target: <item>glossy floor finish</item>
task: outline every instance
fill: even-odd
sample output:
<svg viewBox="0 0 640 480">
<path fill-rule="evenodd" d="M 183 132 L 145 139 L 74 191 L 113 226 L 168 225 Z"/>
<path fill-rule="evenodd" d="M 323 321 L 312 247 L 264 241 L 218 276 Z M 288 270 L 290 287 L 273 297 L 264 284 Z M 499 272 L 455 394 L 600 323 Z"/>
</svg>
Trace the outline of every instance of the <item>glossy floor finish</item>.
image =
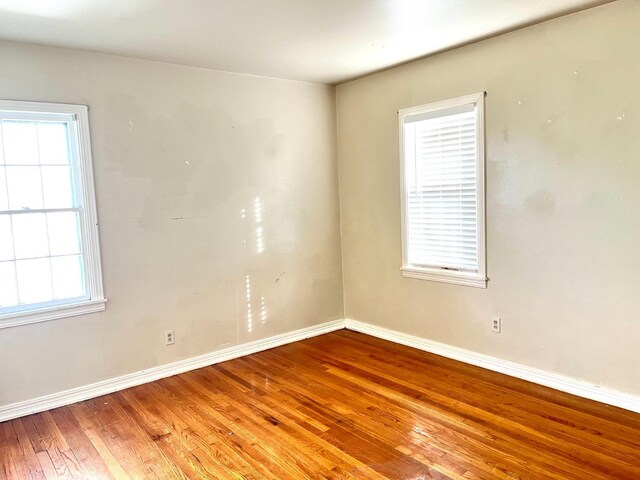
<svg viewBox="0 0 640 480">
<path fill-rule="evenodd" d="M 0 479 L 57 478 L 127 478 L 304 479 L 327 478 L 387 479 L 459 478 L 588 479 L 640 479 L 640 415 L 592 402 L 502 375 L 353 332 L 343 330 L 80 403 L 0 424 Z"/>
</svg>

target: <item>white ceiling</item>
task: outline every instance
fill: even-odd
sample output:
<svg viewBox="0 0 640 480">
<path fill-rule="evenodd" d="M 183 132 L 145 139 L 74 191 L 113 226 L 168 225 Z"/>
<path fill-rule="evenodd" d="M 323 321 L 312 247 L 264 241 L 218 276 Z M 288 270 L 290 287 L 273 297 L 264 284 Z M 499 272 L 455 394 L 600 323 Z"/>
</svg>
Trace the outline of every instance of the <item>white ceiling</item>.
<svg viewBox="0 0 640 480">
<path fill-rule="evenodd" d="M 0 39 L 95 51 L 153 60 L 237 72 L 328 83 L 338 83 L 420 57 L 525 25 L 608 2 L 609 0 L 0 0 Z"/>
</svg>

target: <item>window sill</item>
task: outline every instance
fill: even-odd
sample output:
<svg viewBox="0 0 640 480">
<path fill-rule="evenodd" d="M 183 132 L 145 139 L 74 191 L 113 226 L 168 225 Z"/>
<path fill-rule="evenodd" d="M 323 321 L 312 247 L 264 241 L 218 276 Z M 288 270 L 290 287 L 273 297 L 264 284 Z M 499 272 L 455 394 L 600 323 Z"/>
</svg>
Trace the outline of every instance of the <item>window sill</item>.
<svg viewBox="0 0 640 480">
<path fill-rule="evenodd" d="M 452 284 L 487 289 L 487 277 L 472 273 L 434 269 L 414 267 L 403 267 L 401 270 L 403 276 L 409 278 Z"/>
<path fill-rule="evenodd" d="M 97 312 L 105 310 L 106 299 L 100 299 L 96 300 L 91 300 L 63 305 L 59 305 L 50 307 L 27 311 L 0 315 L 0 329 L 14 327 L 29 324 L 42 322 Z"/>
</svg>

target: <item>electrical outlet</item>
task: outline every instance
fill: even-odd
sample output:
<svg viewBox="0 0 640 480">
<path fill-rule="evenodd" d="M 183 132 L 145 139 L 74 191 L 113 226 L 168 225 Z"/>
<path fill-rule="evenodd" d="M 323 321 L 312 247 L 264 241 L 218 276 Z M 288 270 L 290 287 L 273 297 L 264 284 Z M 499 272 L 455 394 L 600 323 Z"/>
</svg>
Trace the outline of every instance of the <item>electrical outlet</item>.
<svg viewBox="0 0 640 480">
<path fill-rule="evenodd" d="M 165 345 L 173 345 L 175 342 L 175 336 L 173 328 L 172 330 L 166 330 L 165 333 Z"/>
<path fill-rule="evenodd" d="M 501 333 L 501 318 L 497 317 L 493 317 L 492 320 L 492 331 L 496 333 Z"/>
</svg>

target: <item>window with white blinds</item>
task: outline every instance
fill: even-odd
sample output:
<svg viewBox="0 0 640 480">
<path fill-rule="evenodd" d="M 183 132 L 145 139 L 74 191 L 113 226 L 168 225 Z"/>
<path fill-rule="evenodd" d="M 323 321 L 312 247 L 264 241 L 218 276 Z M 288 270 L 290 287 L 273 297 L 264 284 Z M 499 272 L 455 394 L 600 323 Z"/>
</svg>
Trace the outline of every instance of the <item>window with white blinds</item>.
<svg viewBox="0 0 640 480">
<path fill-rule="evenodd" d="M 403 189 L 403 275 L 410 277 L 486 288 L 484 230 L 484 92 L 432 104 L 405 109 L 399 112 Z"/>
<path fill-rule="evenodd" d="M 87 106 L 8 101 L 0 101 L 0 328 L 104 310 L 93 182 L 89 141 Z"/>
</svg>

